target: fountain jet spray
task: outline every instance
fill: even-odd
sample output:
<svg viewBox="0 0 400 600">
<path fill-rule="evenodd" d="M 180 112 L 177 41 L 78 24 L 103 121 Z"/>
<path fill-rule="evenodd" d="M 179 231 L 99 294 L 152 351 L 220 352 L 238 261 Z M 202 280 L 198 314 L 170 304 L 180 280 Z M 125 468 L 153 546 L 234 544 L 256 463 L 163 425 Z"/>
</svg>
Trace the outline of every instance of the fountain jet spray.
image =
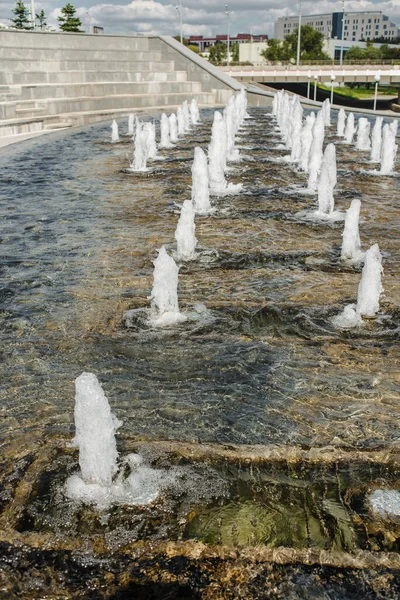
<svg viewBox="0 0 400 600">
<path fill-rule="evenodd" d="M 316 214 L 325 217 L 330 216 L 334 210 L 334 202 L 333 191 L 337 181 L 336 154 L 335 145 L 332 143 L 327 145 L 323 156 L 318 184 L 318 203 L 319 207 Z"/>
<path fill-rule="evenodd" d="M 367 118 L 359 118 L 358 122 L 356 144 L 356 149 L 362 151 L 368 151 L 371 149 L 370 134 L 370 123 Z"/>
<path fill-rule="evenodd" d="M 208 165 L 209 181 L 211 194 L 220 194 L 225 192 L 227 188 L 227 183 L 224 172 L 226 165 L 227 142 L 226 141 L 226 124 L 220 112 L 216 111 L 214 114 L 212 129 L 211 141 L 208 148 Z"/>
<path fill-rule="evenodd" d="M 161 246 L 158 256 L 154 262 L 153 285 L 150 298 L 151 300 L 151 315 L 149 323 L 155 326 L 165 326 L 184 321 L 188 318 L 179 311 L 178 296 L 177 287 L 178 289 L 178 277 L 179 269 L 172 257 L 168 255 L 165 246 Z"/>
<path fill-rule="evenodd" d="M 183 136 L 185 133 L 185 118 L 184 116 L 183 109 L 180 105 L 177 109 L 177 116 L 178 132 L 178 136 Z"/>
<path fill-rule="evenodd" d="M 134 114 L 129 114 L 128 119 L 128 134 L 129 136 L 133 136 L 135 132 L 135 118 L 136 118 Z"/>
<path fill-rule="evenodd" d="M 377 116 L 375 120 L 374 126 L 372 131 L 371 142 L 371 150 L 370 161 L 373 162 L 379 163 L 381 158 L 382 133 L 383 116 Z"/>
<path fill-rule="evenodd" d="M 358 262 L 363 258 L 364 254 L 361 250 L 361 245 L 359 233 L 359 218 L 361 205 L 361 201 L 358 199 L 353 199 L 350 206 L 347 210 L 344 226 L 344 230 L 342 234 L 341 260 L 349 260 L 353 262 Z"/>
<path fill-rule="evenodd" d="M 182 111 L 184 122 L 184 126 L 185 132 L 188 132 L 191 128 L 191 123 L 189 107 L 188 106 L 188 102 L 185 100 L 182 105 Z"/>
<path fill-rule="evenodd" d="M 354 119 L 354 115 L 351 111 L 348 115 L 346 122 L 346 125 L 344 133 L 344 141 L 347 145 L 352 143 L 355 131 Z"/>
<path fill-rule="evenodd" d="M 172 113 L 169 117 L 170 135 L 170 139 L 172 143 L 177 143 L 178 141 L 178 130 L 177 117 L 175 113 Z"/>
<path fill-rule="evenodd" d="M 118 125 L 115 119 L 112 121 L 111 130 L 112 130 L 111 137 L 111 142 L 114 143 L 119 142 L 119 134 Z"/>
<path fill-rule="evenodd" d="M 156 158 L 157 154 L 156 133 L 155 128 L 155 123 L 149 122 L 144 123 L 144 130 L 147 134 L 147 158 L 153 160 Z"/>
<path fill-rule="evenodd" d="M 324 119 L 324 125 L 328 128 L 331 124 L 330 118 L 331 110 L 331 104 L 329 98 L 327 98 L 322 104 L 321 108 L 323 113 Z"/>
<path fill-rule="evenodd" d="M 324 128 L 323 113 L 319 111 L 312 129 L 313 137 L 310 149 L 308 171 L 309 175 L 308 180 L 308 190 L 313 191 L 317 190 L 318 175 L 320 171 L 323 154 Z"/>
<path fill-rule="evenodd" d="M 396 139 L 395 134 L 393 130 L 389 124 L 385 124 L 383 128 L 382 142 L 381 151 L 381 161 L 380 174 L 385 175 L 389 175 L 393 173 L 397 150 Z"/>
<path fill-rule="evenodd" d="M 136 130 L 135 139 L 134 156 L 133 161 L 130 166 L 131 170 L 137 172 L 142 172 L 147 171 L 148 145 L 148 132 L 138 118 L 136 121 Z"/>
<path fill-rule="evenodd" d="M 299 165 L 300 169 L 304 171 L 304 172 L 308 172 L 309 159 L 310 151 L 311 146 L 313 137 L 312 133 L 312 129 L 315 121 L 315 113 L 313 112 L 306 117 L 301 133 L 300 139 L 301 141 L 301 149 Z"/>
<path fill-rule="evenodd" d="M 208 171 L 207 158 L 204 152 L 200 147 L 196 147 L 194 151 L 194 160 L 192 166 L 192 201 L 196 214 L 207 214 L 211 212 L 212 208 L 210 202 L 209 184 Z"/>
<path fill-rule="evenodd" d="M 226 125 L 227 137 L 227 146 L 226 159 L 229 161 L 235 161 L 239 159 L 239 150 L 235 146 L 235 136 L 237 132 L 237 126 L 235 110 L 235 103 L 233 98 L 231 97 L 228 103 L 223 112 Z"/>
<path fill-rule="evenodd" d="M 121 424 L 111 412 L 108 401 L 96 376 L 91 373 L 82 373 L 75 381 L 76 388 L 75 405 L 75 426 L 76 432 L 73 442 L 79 449 L 79 463 L 83 482 L 87 484 L 96 484 L 103 487 L 111 487 L 113 477 L 117 471 L 117 463 L 118 453 L 116 447 L 115 432 Z"/>
<path fill-rule="evenodd" d="M 290 158 L 290 162 L 298 163 L 301 158 L 302 143 L 301 139 L 302 129 L 302 120 L 303 110 L 300 104 L 301 103 L 297 103 L 294 109 L 292 119 L 291 152 Z"/>
<path fill-rule="evenodd" d="M 339 111 L 337 125 L 337 136 L 340 137 L 344 137 L 345 128 L 346 120 L 346 114 L 343 108 L 342 107 Z"/>
<path fill-rule="evenodd" d="M 161 114 L 160 129 L 160 142 L 159 147 L 167 149 L 174 147 L 170 139 L 170 123 L 169 119 L 165 113 Z"/>
<path fill-rule="evenodd" d="M 200 114 L 197 100 L 195 98 L 191 100 L 190 109 L 190 116 L 192 124 L 195 125 L 199 123 L 200 121 Z"/>
<path fill-rule="evenodd" d="M 176 259 L 183 261 L 189 261 L 195 259 L 195 249 L 197 244 L 197 240 L 195 236 L 195 211 L 191 200 L 185 200 L 182 206 L 180 216 L 175 233 L 175 239 L 177 243 L 177 248 Z"/>
<path fill-rule="evenodd" d="M 379 302 L 381 293 L 384 291 L 381 282 L 381 276 L 383 272 L 382 263 L 382 258 L 378 244 L 375 244 L 366 251 L 361 280 L 358 289 L 358 294 L 356 311 L 360 316 L 373 317 L 379 312 L 380 307 Z"/>
<path fill-rule="evenodd" d="M 341 314 L 333 318 L 332 321 L 335 326 L 345 329 L 363 325 L 362 315 L 369 318 L 375 317 L 379 310 L 380 306 L 379 304 L 380 296 L 383 291 L 381 277 L 383 272 L 382 265 L 382 257 L 377 243 L 366 250 L 361 279 L 358 288 L 357 304 L 347 305 Z"/>
</svg>

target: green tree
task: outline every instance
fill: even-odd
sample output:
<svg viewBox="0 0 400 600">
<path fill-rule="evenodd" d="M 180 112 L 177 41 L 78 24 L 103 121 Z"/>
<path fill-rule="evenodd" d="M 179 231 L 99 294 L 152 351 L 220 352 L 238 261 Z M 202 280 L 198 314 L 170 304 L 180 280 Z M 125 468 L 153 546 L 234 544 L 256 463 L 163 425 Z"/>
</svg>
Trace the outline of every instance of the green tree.
<svg viewBox="0 0 400 600">
<path fill-rule="evenodd" d="M 232 62 L 234 62 L 238 63 L 239 61 L 239 45 L 238 43 L 235 43 L 231 46 L 231 50 Z"/>
<path fill-rule="evenodd" d="M 47 26 L 45 14 L 43 8 L 39 14 L 36 14 L 36 18 L 39 22 L 39 26 L 41 30 L 42 30 Z"/>
<path fill-rule="evenodd" d="M 308 25 L 303 25 L 301 28 L 300 51 L 300 58 L 302 61 L 315 60 L 329 60 L 330 57 L 323 51 L 323 46 L 324 38 L 323 34 Z M 268 40 L 268 48 L 261 53 L 267 60 L 292 61 L 297 59 L 298 27 L 291 34 L 287 35 L 283 42 L 276 40 Z"/>
<path fill-rule="evenodd" d="M 28 30 L 32 29 L 32 27 L 29 10 L 23 3 L 22 0 L 17 0 L 15 7 L 12 11 L 16 17 L 11 20 L 15 28 Z"/>
<path fill-rule="evenodd" d="M 80 19 L 74 16 L 76 12 L 76 10 L 72 4 L 68 2 L 61 10 L 62 16 L 58 17 L 59 25 L 60 29 L 65 32 L 84 32 L 79 28 L 82 24 Z"/>
<path fill-rule="evenodd" d="M 396 44 L 396 45 L 400 44 L 400 36 L 396 38 L 388 39 L 385 37 L 383 36 L 379 36 L 381 37 L 374 38 L 372 41 L 375 43 L 381 43 L 385 45 Z"/>
<path fill-rule="evenodd" d="M 220 65 L 224 61 L 226 60 L 227 54 L 227 48 L 226 44 L 221 42 L 217 42 L 217 43 L 209 48 L 209 60 L 212 64 L 216 65 Z"/>
<path fill-rule="evenodd" d="M 365 51 L 365 55 L 366 59 L 371 60 L 380 60 L 382 57 L 382 52 L 381 54 L 380 48 L 376 48 L 372 47 L 372 42 L 370 48 L 368 45 Z"/>
<path fill-rule="evenodd" d="M 198 54 L 199 53 L 199 49 L 197 45 L 195 44 L 189 44 L 188 47 L 189 49 L 193 51 L 193 52 Z"/>
<path fill-rule="evenodd" d="M 371 60 L 379 60 L 383 57 L 383 53 L 381 48 L 374 48 L 371 41 L 367 41 L 366 48 L 352 47 L 346 52 L 345 57 L 345 61 Z"/>
<path fill-rule="evenodd" d="M 352 61 L 363 60 L 365 57 L 365 52 L 363 48 L 353 46 L 353 47 L 349 48 L 344 57 L 345 62 L 346 61 Z"/>
<path fill-rule="evenodd" d="M 310 60 L 329 60 L 329 56 L 323 51 L 323 46 L 324 38 L 323 34 L 308 25 L 303 25 L 301 28 L 300 53 L 300 59 L 305 61 Z M 284 41 L 284 45 L 287 44 L 289 54 L 291 58 L 297 58 L 298 28 L 297 28 L 292 32 L 294 33 L 287 35 Z"/>
<path fill-rule="evenodd" d="M 381 53 L 383 59 L 400 59 L 400 48 L 390 48 L 388 44 L 385 44 L 380 47 Z"/>
<path fill-rule="evenodd" d="M 268 40 L 268 46 L 265 50 L 261 52 L 261 56 L 263 56 L 266 60 L 273 61 L 280 61 L 289 60 L 290 58 L 287 51 L 287 47 L 284 47 L 282 41 L 273 38 Z"/>
</svg>

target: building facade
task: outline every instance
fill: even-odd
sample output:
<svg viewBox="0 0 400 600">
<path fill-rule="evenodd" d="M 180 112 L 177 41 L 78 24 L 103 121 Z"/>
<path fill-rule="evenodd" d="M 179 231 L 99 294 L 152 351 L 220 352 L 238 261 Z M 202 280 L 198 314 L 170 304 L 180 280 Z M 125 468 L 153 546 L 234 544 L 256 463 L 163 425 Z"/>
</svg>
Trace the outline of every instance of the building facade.
<svg viewBox="0 0 400 600">
<path fill-rule="evenodd" d="M 202 36 L 189 36 L 189 45 L 195 45 L 199 48 L 199 52 L 202 53 L 206 51 L 209 47 L 214 45 L 219 42 L 227 43 L 227 35 L 217 35 L 216 37 L 212 37 L 206 38 Z M 250 34 L 237 34 L 237 36 L 230 36 L 230 45 L 236 43 L 240 44 L 252 42 L 262 42 L 268 39 L 268 35 L 254 35 Z"/>
<path fill-rule="evenodd" d="M 270 63 L 261 54 L 268 46 L 268 42 L 250 42 L 239 45 L 239 62 L 248 62 L 257 67 L 263 67 Z M 331 39 L 325 39 L 323 45 L 323 51 L 332 59 L 339 60 L 342 52 L 343 52 L 343 58 L 351 47 L 358 47 L 362 49 L 366 49 L 368 43 L 364 42 L 345 42 L 342 44 L 341 40 L 329 38 Z M 372 43 L 372 47 L 379 49 L 382 44 L 380 43 Z M 400 48 L 400 44 L 393 44 L 390 48 Z"/>
<path fill-rule="evenodd" d="M 342 39 L 349 42 L 374 40 L 376 38 L 383 38 L 387 40 L 395 39 L 399 37 L 399 28 L 385 15 L 380 11 L 369 11 L 367 12 L 344 12 L 344 25 L 343 22 L 343 12 L 339 12 L 311 15 L 303 15 L 301 21 L 301 25 L 309 25 L 321 33 L 327 39 L 333 38 Z M 283 17 L 278 19 L 275 24 L 274 37 L 283 41 L 287 35 L 292 33 L 298 26 L 299 16 L 292 17 Z"/>
</svg>

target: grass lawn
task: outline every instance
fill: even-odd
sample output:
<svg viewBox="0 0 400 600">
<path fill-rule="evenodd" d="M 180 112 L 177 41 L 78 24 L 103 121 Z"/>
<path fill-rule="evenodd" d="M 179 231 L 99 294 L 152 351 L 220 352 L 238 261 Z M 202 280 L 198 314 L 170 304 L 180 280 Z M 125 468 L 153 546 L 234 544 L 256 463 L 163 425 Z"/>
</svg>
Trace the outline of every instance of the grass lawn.
<svg viewBox="0 0 400 600">
<path fill-rule="evenodd" d="M 334 87 L 334 93 L 340 95 L 360 99 L 364 99 L 374 97 L 375 90 L 373 85 L 370 89 L 363 87 L 352 88 L 348 87 Z M 398 92 L 396 88 L 384 86 L 378 87 L 378 94 L 388 96 L 397 96 Z M 320 84 L 317 86 L 322 90 L 331 91 L 331 88 L 332 87 Z"/>
</svg>

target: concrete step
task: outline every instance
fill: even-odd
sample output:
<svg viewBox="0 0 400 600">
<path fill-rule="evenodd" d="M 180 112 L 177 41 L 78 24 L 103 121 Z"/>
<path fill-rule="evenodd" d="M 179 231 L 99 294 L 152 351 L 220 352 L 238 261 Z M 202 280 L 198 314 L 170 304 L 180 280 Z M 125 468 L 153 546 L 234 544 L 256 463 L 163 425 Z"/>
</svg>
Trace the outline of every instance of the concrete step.
<svg viewBox="0 0 400 600">
<path fill-rule="evenodd" d="M 117 118 L 124 116 L 128 116 L 129 112 L 134 111 L 139 117 L 142 112 L 145 116 L 149 110 L 153 111 L 168 112 L 175 112 L 177 107 L 181 105 L 184 100 L 191 100 L 191 98 L 177 95 L 166 98 L 166 102 L 170 101 L 170 104 L 164 103 L 159 105 L 150 103 L 152 99 L 156 101 L 160 97 L 155 97 L 144 102 L 142 106 L 131 106 L 128 110 L 125 108 L 118 108 L 114 107 L 110 109 L 104 109 L 93 111 L 93 110 L 62 114 L 59 118 L 73 123 L 74 126 L 83 125 L 89 123 L 108 120 L 108 119 Z M 197 97 L 200 107 L 216 106 L 215 93 L 210 94 L 203 94 Z M 45 119 L 55 119 L 58 117 L 47 117 Z"/>
<path fill-rule="evenodd" d="M 10 87 L 12 86 L 6 85 L 0 85 L 0 94 L 9 95 L 9 94 L 20 95 L 21 93 L 21 86 L 17 85 Z"/>
<path fill-rule="evenodd" d="M 9 102 L 11 101 L 7 101 L 5 102 L 0 102 L 0 123 L 2 119 L 3 120 L 6 120 L 16 118 L 17 114 L 16 115 L 17 102 L 15 101 Z"/>
<path fill-rule="evenodd" d="M 39 132 L 43 130 L 43 118 L 28 118 L 24 118 L 14 119 L 9 119 L 0 121 L 0 138 L 8 136 L 20 135 L 21 134 L 35 132 Z"/>
<path fill-rule="evenodd" d="M 1 87 L 28 85 L 33 84 L 52 84 L 75 83 L 110 82 L 114 81 L 119 82 L 162 81 L 187 81 L 187 72 L 171 70 L 169 71 L 149 71 L 147 70 L 143 72 L 134 70 L 122 71 L 101 71 L 97 70 L 91 71 L 86 69 L 58 72 L 37 71 L 25 72 L 0 72 L 0 83 Z"/>
<path fill-rule="evenodd" d="M 189 100 L 192 98 L 182 95 L 174 95 L 163 100 L 175 101 L 175 103 L 158 105 L 149 103 L 160 98 L 159 96 L 148 97 L 142 107 L 133 106 L 134 100 L 131 99 L 131 104 L 129 109 L 122 107 L 115 107 L 107 109 L 97 110 L 91 110 L 66 114 L 27 117 L 27 116 L 0 121 L 0 137 L 16 135 L 33 132 L 39 132 L 43 130 L 49 130 L 86 124 L 115 118 L 126 117 L 133 109 L 139 116 L 142 112 L 145 116 L 149 110 L 169 113 L 176 110 L 177 106 L 180 106 L 185 99 Z M 197 96 L 200 107 L 205 106 L 215 106 L 215 94 L 202 94 Z"/>
<path fill-rule="evenodd" d="M 166 82 L 146 82 L 142 83 L 130 82 L 110 82 L 78 84 L 52 84 L 23 86 L 21 89 L 21 95 L 19 98 L 21 102 L 32 100 L 48 100 L 54 98 L 60 99 L 65 98 L 72 98 L 92 96 L 111 96 L 129 94 L 142 94 L 176 93 L 181 92 L 195 95 L 203 90 L 200 82 L 187 82 L 168 81 Z"/>
<path fill-rule="evenodd" d="M 173 60 L 157 61 L 142 61 L 138 62 L 132 61 L 122 61 L 116 60 L 112 61 L 90 60 L 83 61 L 47 60 L 35 61 L 37 60 L 13 59 L 6 58 L 1 60 L 1 70 L 6 73 L 39 71 L 44 73 L 66 71 L 98 71 L 141 72 L 145 73 L 150 72 L 170 72 L 175 70 L 175 65 Z"/>
<path fill-rule="evenodd" d="M 31 117 L 37 115 L 45 115 L 46 113 L 46 106 L 42 106 L 44 107 L 32 107 L 16 108 L 16 114 L 19 116 L 24 116 Z"/>
<path fill-rule="evenodd" d="M 21 94 L 13 93 L 0 93 L 0 102 L 4 102 L 17 101 L 21 99 Z"/>
<path fill-rule="evenodd" d="M 67 60 L 77 61 L 96 60 L 104 60 L 112 62 L 115 60 L 124 61 L 131 61 L 135 62 L 144 61 L 154 62 L 162 60 L 162 52 L 151 50 L 117 50 L 113 48 L 107 49 L 99 49 L 61 48 L 20 48 L 0 47 L 0 60 L 6 59 L 23 60 L 31 60 L 35 61 L 42 60 L 56 60 L 60 61 Z"/>
<path fill-rule="evenodd" d="M 60 121 L 56 123 L 50 123 L 44 124 L 44 129 L 46 130 L 50 130 L 62 128 L 68 128 L 73 126 L 73 123 L 70 121 Z"/>
<path fill-rule="evenodd" d="M 9 48 L 29 48 L 36 49 L 37 47 L 49 49 L 58 49 L 72 46 L 76 49 L 89 50 L 101 50 L 110 45 L 109 36 L 86 34 L 63 33 L 59 32 L 55 33 L 46 32 L 46 33 L 12 30 L 2 30 L 1 46 Z M 114 50 L 147 50 L 149 47 L 149 38 L 141 35 L 128 35 L 124 36 L 112 36 L 112 46 Z"/>
<path fill-rule="evenodd" d="M 24 114 L 27 118 L 36 116 L 39 113 L 49 117 L 62 115 L 63 120 L 69 121 L 71 116 L 75 113 L 103 113 L 107 111 L 111 112 L 122 109 L 126 111 L 155 106 L 161 107 L 166 106 L 179 105 L 185 100 L 190 101 L 195 95 L 200 104 L 211 105 L 215 103 L 215 93 L 205 93 L 197 94 L 176 92 L 157 94 L 129 94 L 109 96 L 91 97 L 84 97 L 64 99 L 52 99 L 47 101 L 46 105 L 38 106 L 32 109 L 23 107 L 23 103 L 19 103 L 17 113 L 19 115 Z"/>
</svg>

